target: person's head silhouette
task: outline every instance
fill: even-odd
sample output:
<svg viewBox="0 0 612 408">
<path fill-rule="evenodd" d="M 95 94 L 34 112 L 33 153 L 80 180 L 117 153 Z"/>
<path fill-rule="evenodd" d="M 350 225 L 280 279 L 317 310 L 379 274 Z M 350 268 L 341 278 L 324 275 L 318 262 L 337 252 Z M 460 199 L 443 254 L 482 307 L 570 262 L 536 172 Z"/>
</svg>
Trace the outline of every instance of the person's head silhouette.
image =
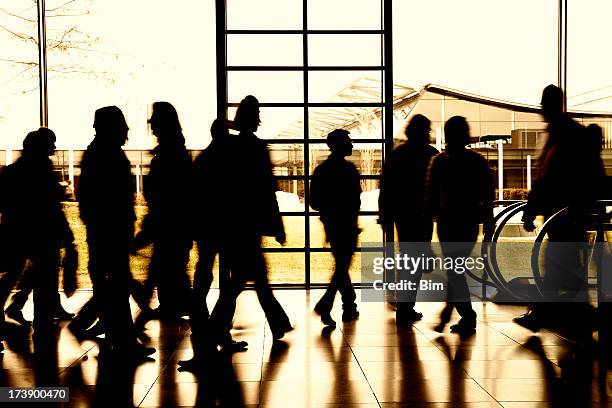
<svg viewBox="0 0 612 408">
<path fill-rule="evenodd" d="M 603 131 L 601 127 L 596 124 L 591 124 L 586 127 L 585 142 L 584 142 L 588 152 L 596 157 L 600 156 L 602 151 L 604 142 Z"/>
<path fill-rule="evenodd" d="M 429 137 L 431 129 L 431 123 L 429 119 L 423 115 L 419 114 L 415 114 L 409 122 L 405 129 L 405 134 L 411 144 L 418 145 L 425 145 L 429 143 Z"/>
<path fill-rule="evenodd" d="M 29 157 L 45 157 L 52 156 L 55 151 L 55 147 L 56 137 L 54 132 L 50 129 L 42 127 L 37 130 L 28 133 L 23 142 L 23 155 Z"/>
<path fill-rule="evenodd" d="M 110 146 L 119 147 L 123 146 L 126 142 L 129 128 L 122 112 L 117 106 L 108 106 L 96 110 L 95 113 L 93 126 L 96 131 L 96 139 Z"/>
<path fill-rule="evenodd" d="M 234 128 L 241 132 L 249 132 L 253 133 L 256 132 L 261 122 L 260 117 L 259 102 L 253 95 L 247 95 L 240 103 L 237 109 L 234 120 Z"/>
<path fill-rule="evenodd" d="M 213 121 L 213 122 L 210 129 L 210 132 L 213 140 L 220 140 L 228 134 L 228 128 L 227 123 L 223 120 L 218 118 Z"/>
<path fill-rule="evenodd" d="M 444 126 L 447 151 L 450 153 L 463 150 L 469 142 L 469 126 L 465 118 L 461 116 L 454 116 L 447 120 Z"/>
<path fill-rule="evenodd" d="M 352 154 L 353 145 L 349 135 L 351 134 L 347 130 L 341 129 L 336 129 L 329 133 L 326 139 L 327 144 L 332 154 L 339 157 L 346 157 Z"/>
<path fill-rule="evenodd" d="M 182 133 L 182 129 L 176 109 L 169 102 L 155 102 L 152 106 L 152 111 L 151 116 L 148 122 L 151 128 L 152 133 L 158 138 L 159 143 L 168 143 L 177 142 L 184 145 L 185 141 Z"/>
<path fill-rule="evenodd" d="M 544 117 L 545 121 L 549 123 L 560 118 L 563 114 L 563 98 L 564 100 L 563 91 L 559 87 L 551 84 L 545 87 L 542 93 L 541 103 L 542 109 L 542 116 Z"/>
</svg>

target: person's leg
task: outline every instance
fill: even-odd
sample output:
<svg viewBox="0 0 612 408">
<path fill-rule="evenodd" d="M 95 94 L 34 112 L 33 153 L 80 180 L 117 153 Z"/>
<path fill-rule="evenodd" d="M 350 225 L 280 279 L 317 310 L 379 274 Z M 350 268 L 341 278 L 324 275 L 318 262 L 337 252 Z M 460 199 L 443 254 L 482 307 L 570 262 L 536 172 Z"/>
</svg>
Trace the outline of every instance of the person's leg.
<svg viewBox="0 0 612 408">
<path fill-rule="evenodd" d="M 268 281 L 267 272 L 267 267 L 265 259 L 261 251 L 259 238 L 252 249 L 253 253 L 253 265 L 255 272 L 255 287 L 259 302 L 263 310 L 273 335 L 273 339 L 279 339 L 288 331 L 292 329 L 290 321 L 286 313 L 274 295 Z"/>
<path fill-rule="evenodd" d="M 35 276 L 31 264 L 25 263 L 22 274 L 16 286 L 18 290 L 11 298 L 11 302 L 5 311 L 7 316 L 14 320 L 15 320 L 22 324 L 27 324 L 31 323 L 24 318 L 22 311 L 33 289 Z"/>
<path fill-rule="evenodd" d="M 335 286 L 341 294 L 343 313 L 342 317 L 344 321 L 351 321 L 357 319 L 358 315 L 356 302 L 356 295 L 350 277 L 349 271 L 355 245 L 353 245 L 355 238 L 348 237 L 347 242 L 333 248 L 333 252 L 336 265 L 336 269 L 333 278 Z M 353 241 L 348 240 L 353 239 Z"/>
<path fill-rule="evenodd" d="M 348 266 L 345 260 L 337 258 L 338 251 L 335 249 L 340 245 L 341 239 L 338 238 L 338 234 L 330 227 L 326 226 L 325 230 L 326 230 L 327 239 L 330 244 L 331 249 L 334 260 L 334 269 L 329 283 L 325 292 L 315 306 L 315 312 L 320 315 L 331 323 L 333 322 L 327 318 L 333 307 L 336 293 L 339 289 L 342 280 L 340 276 L 340 270 Z"/>
<path fill-rule="evenodd" d="M 9 255 L 9 259 L 3 261 L 6 266 L 6 272 L 0 280 L 0 303 L 2 306 L 2 313 L 0 313 L 0 322 L 4 322 L 5 318 L 4 309 L 4 305 L 10 294 L 22 275 L 26 262 L 26 258 L 21 251 L 10 251 L 6 253 Z"/>
<path fill-rule="evenodd" d="M 38 248 L 34 250 L 31 257 L 34 280 L 33 284 L 34 296 L 34 320 L 33 324 L 35 332 L 40 333 L 48 332 L 54 327 L 53 322 L 53 314 L 48 312 L 55 306 L 55 297 L 57 293 L 57 286 L 55 286 L 57 279 L 52 276 L 59 274 L 60 262 L 60 256 L 59 249 L 50 244 L 45 248 Z"/>
<path fill-rule="evenodd" d="M 209 315 L 206 300 L 214 278 L 213 273 L 214 262 L 218 251 L 215 245 L 209 242 L 197 241 L 198 255 L 198 260 L 195 271 L 193 285 L 194 297 L 197 307 L 203 310 L 205 315 Z"/>
<path fill-rule="evenodd" d="M 191 287 L 187 273 L 187 264 L 189 260 L 189 252 L 193 243 L 178 237 L 169 236 L 168 238 L 159 240 L 154 243 L 154 253 L 155 263 L 153 268 L 158 277 L 158 295 L 161 314 L 171 317 L 176 317 L 190 314 L 193 304 Z"/>
<path fill-rule="evenodd" d="M 412 257 L 430 256 L 431 252 L 431 241 L 433 229 L 433 223 L 432 219 L 428 217 L 419 216 L 408 218 L 398 221 L 396 225 L 398 233 L 398 238 L 400 242 L 400 250 L 402 253 Z M 422 318 L 422 314 L 414 311 L 418 290 L 414 290 L 402 291 L 397 298 L 396 318 L 399 323 L 411 323 Z M 425 267 L 421 267 L 413 271 L 400 271 L 400 279 L 405 279 L 410 282 L 413 282 L 413 287 L 418 288 Z"/>
</svg>

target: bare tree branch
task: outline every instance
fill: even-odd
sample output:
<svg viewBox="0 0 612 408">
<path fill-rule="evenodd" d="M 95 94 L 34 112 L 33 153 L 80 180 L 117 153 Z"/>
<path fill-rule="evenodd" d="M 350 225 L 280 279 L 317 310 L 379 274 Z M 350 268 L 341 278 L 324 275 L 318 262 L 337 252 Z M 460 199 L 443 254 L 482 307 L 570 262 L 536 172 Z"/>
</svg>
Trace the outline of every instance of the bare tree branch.
<svg viewBox="0 0 612 408">
<path fill-rule="evenodd" d="M 10 16 L 13 17 L 20 19 L 20 20 L 35 24 L 37 23 L 37 20 L 35 19 L 29 19 L 18 14 L 13 13 L 1 7 L 0 6 L 0 11 L 1 11 Z"/>
</svg>

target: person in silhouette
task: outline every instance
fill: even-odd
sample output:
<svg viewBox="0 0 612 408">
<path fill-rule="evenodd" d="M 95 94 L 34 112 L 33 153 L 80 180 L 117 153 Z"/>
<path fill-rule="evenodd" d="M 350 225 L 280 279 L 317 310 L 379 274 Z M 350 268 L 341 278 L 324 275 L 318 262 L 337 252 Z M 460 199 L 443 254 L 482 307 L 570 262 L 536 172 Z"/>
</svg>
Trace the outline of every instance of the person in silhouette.
<svg viewBox="0 0 612 408">
<path fill-rule="evenodd" d="M 246 349 L 246 342 L 233 342 L 230 332 L 237 299 L 247 281 L 254 281 L 258 299 L 267 319 L 274 341 L 279 340 L 289 331 L 293 329 L 288 317 L 273 293 L 268 282 L 266 262 L 261 249 L 261 240 L 263 236 L 274 236 L 279 243 L 284 245 L 286 238 L 284 227 L 276 196 L 276 186 L 267 145 L 254 134 L 260 125 L 259 101 L 253 96 L 247 95 L 239 104 L 234 120 L 234 128 L 240 132 L 233 142 L 225 145 L 228 150 L 226 157 L 232 157 L 233 161 L 229 163 L 226 159 L 218 172 L 225 182 L 218 198 L 225 207 L 221 236 L 223 240 L 222 249 L 221 268 L 227 268 L 231 271 L 230 280 L 222 291 L 209 319 L 209 345 L 219 346 L 228 351 L 238 351 Z M 197 367 L 199 362 L 197 356 L 190 360 L 179 362 L 182 368 L 187 370 Z"/>
<path fill-rule="evenodd" d="M 194 194 L 194 207 L 198 210 L 195 214 L 195 237 L 198 250 L 198 260 L 195 271 L 193 287 L 196 307 L 202 315 L 208 317 L 209 313 L 206 301 L 207 296 L 213 281 L 213 270 L 215 258 L 220 254 L 224 240 L 223 220 L 233 215 L 226 214 L 227 208 L 222 195 L 226 186 L 227 172 L 220 173 L 231 152 L 229 135 L 227 126 L 221 119 L 215 119 L 210 130 L 212 138 L 211 142 L 194 161 L 194 184 L 197 188 Z M 221 291 L 225 288 L 229 279 L 228 273 L 220 273 L 219 279 Z M 220 268 L 220 272 L 222 272 L 224 268 Z"/>
<path fill-rule="evenodd" d="M 586 269 L 581 265 L 582 245 L 586 240 L 586 235 L 583 218 L 584 214 L 600 196 L 605 172 L 598 150 L 596 129 L 586 129 L 567 115 L 563 107 L 563 91 L 555 85 L 549 85 L 543 90 L 541 102 L 543 119 L 548 123 L 548 138 L 539 158 L 539 174 L 529 194 L 527 206 L 523 216 L 524 229 L 533 232 L 535 216 L 542 215 L 547 219 L 564 208 L 570 208 L 565 216 L 556 217 L 553 224 L 549 224 L 548 235 L 548 243 L 544 255 L 544 301 L 532 306 L 525 315 L 515 318 L 515 323 L 537 332 L 543 325 L 559 323 L 566 324 L 568 315 L 580 315 L 581 324 L 585 323 L 589 316 L 568 308 L 573 307 L 565 302 L 569 300 L 586 303 Z M 582 300 L 575 298 L 582 295 Z"/>
<path fill-rule="evenodd" d="M 387 161 L 382 176 L 382 182 L 379 200 L 379 209 L 381 214 L 380 223 L 384 226 L 396 226 L 401 252 L 416 257 L 430 253 L 430 245 L 433 229 L 433 221 L 431 216 L 426 210 L 424 204 L 425 186 L 428 167 L 433 157 L 440 152 L 429 144 L 429 137 L 431 129 L 431 122 L 424 115 L 416 114 L 410 121 L 405 130 L 407 141 L 394 149 Z M 396 320 L 399 325 L 409 324 L 422 318 L 422 314 L 414 310 L 417 291 L 401 291 L 397 300 Z M 398 277 L 416 282 L 417 288 L 422 275 L 423 271 L 420 267 L 415 273 Z"/>
<path fill-rule="evenodd" d="M 330 245 L 335 262 L 333 275 L 325 293 L 315 306 L 314 311 L 321 316 L 322 322 L 328 326 L 335 326 L 335 322 L 330 315 L 337 290 L 341 293 L 343 312 L 342 321 L 352 321 L 357 319 L 359 315 L 355 301 L 356 297 L 350 278 L 349 269 L 360 231 L 358 227 L 358 215 L 361 204 L 360 196 L 361 192 L 359 173 L 356 167 L 346 159 L 352 152 L 353 145 L 349 136 L 349 132 L 343 129 L 336 129 L 327 136 L 327 144 L 331 152 L 328 158 L 314 169 L 310 187 L 310 204 L 312 208 L 318 211 L 325 230 L 326 238 Z"/>
<path fill-rule="evenodd" d="M 152 295 L 154 286 L 158 287 L 159 307 L 151 318 L 156 315 L 160 318 L 174 319 L 191 314 L 193 305 L 191 287 L 187 271 L 190 251 L 193 245 L 190 228 L 192 212 L 190 192 L 192 188 L 192 160 L 186 148 L 178 115 L 174 107 L 169 102 L 155 102 L 152 107 L 152 113 L 149 122 L 152 132 L 157 137 L 158 145 L 152 150 L 153 156 L 151 161 L 149 174 L 145 180 L 143 190 L 148 206 L 148 212 L 142 224 L 142 229 L 134 241 L 146 242 L 150 240 L 153 244 L 153 252 L 145 285 L 149 300 Z"/>
<path fill-rule="evenodd" d="M 53 131 L 47 128 L 41 128 L 28 134 L 24 140 L 22 156 L 13 164 L 9 165 L 0 172 L 0 212 L 2 216 L 2 223 L 11 238 L 8 273 L 0 282 L 3 304 L 10 291 L 23 271 L 26 261 L 30 262 L 32 285 L 34 292 L 34 327 L 37 332 L 46 332 L 53 327 L 54 310 L 60 310 L 58 291 L 58 276 L 61 261 L 60 250 L 65 247 L 67 257 L 76 258 L 74 237 L 62 209 L 61 200 L 63 196 L 62 190 L 49 158 L 54 154 L 56 137 Z M 68 273 L 76 273 L 76 267 Z"/>
<path fill-rule="evenodd" d="M 472 251 L 479 233 L 479 224 L 483 223 L 486 230 L 492 228 L 492 203 L 494 196 L 494 186 L 492 174 L 485 158 L 474 151 L 466 149 L 469 139 L 469 127 L 465 117 L 455 116 L 445 122 L 446 150 L 433 158 L 429 169 L 426 190 L 426 206 L 437 222 L 437 231 L 444 257 L 454 259 L 468 257 Z M 456 308 L 461 318 L 457 324 L 451 326 L 451 331 L 463 335 L 474 333 L 476 326 L 476 314 L 471 305 L 469 288 L 463 272 L 448 269 L 447 304 L 441 315 L 441 322 L 435 329 L 441 332 L 449 321 L 454 308 Z"/>
<path fill-rule="evenodd" d="M 106 106 L 95 111 L 94 126 L 96 133 L 94 139 L 88 147 L 81 162 L 81 174 L 76 192 L 81 218 L 86 227 L 89 258 L 89 270 L 93 286 L 93 309 L 99 313 L 106 336 L 114 354 L 133 361 L 141 361 L 156 350 L 150 348 L 146 348 L 136 340 L 129 302 L 130 286 L 132 279 L 129 261 L 129 253 L 134 234 L 134 186 L 130 163 L 122 147 L 127 141 L 128 127 L 122 112 L 117 106 Z M 87 328 L 88 321 L 82 322 L 79 314 L 71 323 L 73 332 Z"/>
</svg>

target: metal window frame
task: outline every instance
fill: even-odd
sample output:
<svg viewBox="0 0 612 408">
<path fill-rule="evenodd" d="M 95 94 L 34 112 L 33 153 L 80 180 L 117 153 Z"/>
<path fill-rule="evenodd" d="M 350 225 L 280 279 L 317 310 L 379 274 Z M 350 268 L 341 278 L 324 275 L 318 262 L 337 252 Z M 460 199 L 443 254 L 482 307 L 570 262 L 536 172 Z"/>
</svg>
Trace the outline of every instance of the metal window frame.
<svg viewBox="0 0 612 408">
<path fill-rule="evenodd" d="M 381 13 L 380 30 L 308 30 L 308 0 L 302 0 L 302 29 L 295 30 L 253 29 L 227 29 L 226 0 L 216 0 L 217 84 L 217 110 L 219 118 L 227 118 L 227 108 L 238 106 L 238 102 L 228 100 L 228 72 L 303 72 L 303 100 L 299 102 L 261 102 L 260 107 L 303 108 L 303 138 L 291 139 L 262 139 L 270 144 L 290 144 L 299 145 L 302 149 L 304 167 L 302 175 L 285 176 L 281 175 L 275 176 L 275 180 L 296 180 L 304 182 L 304 211 L 282 212 L 282 216 L 304 218 L 304 248 L 263 248 L 264 253 L 304 253 L 304 280 L 302 284 L 283 283 L 272 286 L 303 288 L 320 287 L 323 283 L 311 282 L 311 270 L 310 259 L 311 253 L 329 253 L 331 249 L 312 247 L 310 238 L 311 228 L 311 217 L 317 216 L 318 212 L 310 210 L 309 204 L 310 198 L 310 146 L 325 143 L 324 139 L 309 139 L 309 108 L 336 108 L 341 107 L 381 108 L 381 138 L 359 139 L 354 142 L 381 146 L 383 167 L 385 158 L 393 148 L 393 109 L 392 36 L 392 0 L 380 0 Z M 227 65 L 227 47 L 228 35 L 243 35 L 285 35 L 289 34 L 302 36 L 302 65 L 267 66 L 263 65 Z M 335 103 L 309 102 L 309 72 L 372 71 L 381 72 L 381 102 L 341 102 Z M 380 64 L 373 66 L 336 65 L 324 66 L 310 66 L 308 57 L 309 46 L 308 42 L 310 35 L 373 35 L 380 35 Z M 381 233 L 381 241 L 393 241 L 393 231 L 385 228 Z M 381 180 L 381 175 L 367 174 L 359 176 L 361 180 Z M 379 248 L 359 247 L 356 252 L 381 251 L 384 245 Z M 379 211 L 359 211 L 360 216 L 379 216 Z"/>
</svg>

